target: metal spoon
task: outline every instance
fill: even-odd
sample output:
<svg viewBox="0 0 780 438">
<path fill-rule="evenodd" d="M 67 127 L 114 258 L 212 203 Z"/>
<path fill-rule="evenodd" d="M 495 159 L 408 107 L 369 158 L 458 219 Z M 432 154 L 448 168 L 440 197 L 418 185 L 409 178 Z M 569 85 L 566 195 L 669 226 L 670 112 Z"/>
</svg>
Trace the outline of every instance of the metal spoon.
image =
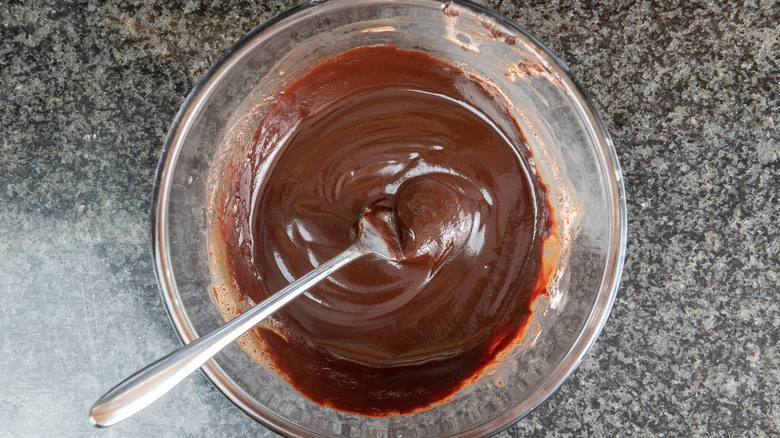
<svg viewBox="0 0 780 438">
<path fill-rule="evenodd" d="M 315 284 L 345 265 L 365 255 L 371 254 L 387 260 L 399 260 L 401 253 L 392 219 L 392 211 L 386 201 L 377 201 L 361 217 L 357 242 L 331 260 L 327 261 L 262 302 L 215 330 L 147 366 L 117 385 L 96 402 L 90 410 L 90 420 L 96 427 L 109 427 L 137 413 L 155 401 L 200 367 L 225 347 L 273 313 Z"/>
</svg>

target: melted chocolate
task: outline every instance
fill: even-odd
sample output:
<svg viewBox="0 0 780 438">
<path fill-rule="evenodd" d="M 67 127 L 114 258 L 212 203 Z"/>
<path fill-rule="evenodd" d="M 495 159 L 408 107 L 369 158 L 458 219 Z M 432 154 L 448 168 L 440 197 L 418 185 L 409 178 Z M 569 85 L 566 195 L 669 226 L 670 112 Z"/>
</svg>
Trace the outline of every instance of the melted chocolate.
<svg viewBox="0 0 780 438">
<path fill-rule="evenodd" d="M 534 299 L 543 291 L 537 286 L 542 270 L 542 244 L 552 225 L 546 190 L 529 161 L 531 157 L 521 132 L 495 88 L 426 53 L 374 45 L 351 50 L 320 63 L 290 85 L 265 115 L 251 143 L 245 146 L 246 159 L 235 162 L 222 224 L 230 272 L 235 287 L 248 303 L 257 303 L 350 246 L 356 240 L 359 216 L 377 199 L 385 201 L 402 255 L 396 263 L 367 256 L 348 265 L 282 309 L 254 332 L 263 340 L 270 364 L 303 394 L 318 403 L 348 412 L 377 416 L 418 411 L 440 403 L 471 382 L 524 332 Z"/>
</svg>

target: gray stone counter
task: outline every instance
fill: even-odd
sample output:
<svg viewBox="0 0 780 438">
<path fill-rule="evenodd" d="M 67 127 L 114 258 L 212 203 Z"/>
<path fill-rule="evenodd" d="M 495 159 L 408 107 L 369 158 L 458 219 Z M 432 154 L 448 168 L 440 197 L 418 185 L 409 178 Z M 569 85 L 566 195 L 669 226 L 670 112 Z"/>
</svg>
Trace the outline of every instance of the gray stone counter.
<svg viewBox="0 0 780 438">
<path fill-rule="evenodd" d="M 487 3 L 536 35 L 567 63 L 599 108 L 614 139 L 625 174 L 629 214 L 628 254 L 621 290 L 605 330 L 574 375 L 547 402 L 502 436 L 603 436 L 650 435 L 763 436 L 780 434 L 779 186 L 780 166 L 780 7 L 775 1 L 713 2 L 535 2 L 500 0 Z M 148 410 L 108 430 L 93 430 L 87 419 L 88 408 L 104 391 L 135 370 L 179 345 L 158 293 L 150 255 L 149 214 L 154 169 L 167 127 L 194 83 L 217 57 L 253 26 L 289 6 L 286 2 L 216 1 L 88 1 L 13 1 L 0 4 L 0 323 L 0 436 L 217 436 L 272 435 L 233 406 L 198 373 Z"/>
</svg>

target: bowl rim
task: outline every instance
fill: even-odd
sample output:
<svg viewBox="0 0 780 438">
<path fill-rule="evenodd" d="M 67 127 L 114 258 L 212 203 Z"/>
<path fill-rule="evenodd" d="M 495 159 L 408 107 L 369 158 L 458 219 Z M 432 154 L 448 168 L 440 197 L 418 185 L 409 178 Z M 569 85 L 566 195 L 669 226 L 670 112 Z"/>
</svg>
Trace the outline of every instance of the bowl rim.
<svg viewBox="0 0 780 438">
<path fill-rule="evenodd" d="M 607 194 L 611 209 L 610 242 L 601 288 L 579 335 L 562 361 L 549 377 L 531 396 L 538 398 L 531 407 L 515 406 L 480 426 L 461 432 L 464 435 L 485 435 L 497 433 L 511 426 L 530 413 L 550 397 L 569 377 L 579 365 L 602 331 L 616 299 L 625 261 L 627 238 L 627 209 L 623 175 L 613 142 L 591 100 L 564 62 L 530 33 L 509 19 L 496 12 L 466 0 L 389 0 L 394 3 L 441 5 L 453 3 L 485 16 L 522 35 L 553 61 L 573 94 L 572 100 L 588 122 L 590 133 L 600 150 L 601 167 L 613 170 L 605 172 Z M 184 101 L 173 120 L 164 142 L 156 168 L 150 214 L 150 231 L 156 278 L 170 320 L 180 340 L 186 345 L 199 337 L 180 302 L 168 246 L 168 205 L 173 173 L 181 148 L 181 140 L 191 125 L 192 120 L 221 79 L 246 52 L 258 43 L 249 44 L 273 27 L 301 13 L 326 3 L 350 4 L 349 0 L 311 0 L 288 9 L 256 26 L 219 57 L 197 82 Z M 229 400 L 251 418 L 268 428 L 283 435 L 314 436 L 310 431 L 267 411 L 258 412 L 253 401 L 222 369 L 215 361 L 211 360 L 200 368 L 211 383 Z M 388 0 L 365 0 L 360 3 L 387 3 Z"/>
</svg>

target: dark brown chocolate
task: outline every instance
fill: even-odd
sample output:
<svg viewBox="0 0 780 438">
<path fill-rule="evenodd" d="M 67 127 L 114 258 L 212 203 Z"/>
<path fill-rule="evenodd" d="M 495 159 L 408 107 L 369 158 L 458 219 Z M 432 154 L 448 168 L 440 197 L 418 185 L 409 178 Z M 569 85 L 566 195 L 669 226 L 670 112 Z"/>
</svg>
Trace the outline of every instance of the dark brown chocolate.
<svg viewBox="0 0 780 438">
<path fill-rule="evenodd" d="M 383 45 L 354 49 L 320 63 L 290 85 L 268 111 L 246 149 L 247 159 L 235 162 L 222 224 L 232 282 L 247 302 L 257 303 L 350 246 L 356 238 L 357 224 L 362 212 L 378 199 L 388 200 L 404 258 L 395 263 L 368 256 L 348 265 L 282 309 L 255 332 L 267 346 L 266 358 L 295 388 L 315 402 L 348 412 L 377 416 L 415 412 L 441 402 L 472 381 L 523 333 L 530 315 L 532 301 L 544 291 L 536 285 L 542 272 L 542 243 L 553 225 L 545 186 L 539 181 L 522 133 L 495 88 L 428 54 Z"/>
</svg>

